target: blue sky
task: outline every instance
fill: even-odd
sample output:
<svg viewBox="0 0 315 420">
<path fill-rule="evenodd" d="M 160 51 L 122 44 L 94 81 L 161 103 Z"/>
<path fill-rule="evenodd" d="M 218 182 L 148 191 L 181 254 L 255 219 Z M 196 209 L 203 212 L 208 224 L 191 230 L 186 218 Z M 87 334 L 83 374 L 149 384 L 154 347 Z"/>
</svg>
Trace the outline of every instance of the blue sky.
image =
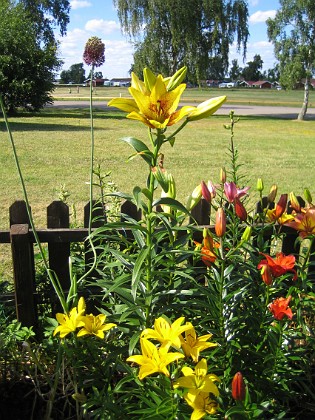
<svg viewBox="0 0 315 420">
<path fill-rule="evenodd" d="M 88 38 L 92 36 L 97 36 L 101 38 L 105 44 L 106 50 L 105 52 L 106 60 L 105 64 L 98 69 L 102 72 L 104 77 L 110 78 L 119 77 L 129 77 L 128 72 L 133 61 L 132 57 L 133 47 L 126 36 L 122 35 L 117 14 L 114 8 L 112 0 L 71 0 L 70 22 L 68 26 L 67 35 L 62 38 L 58 36 L 60 43 L 60 57 L 64 62 L 63 69 L 68 69 L 73 64 L 82 62 L 82 56 L 85 44 Z M 264 70 L 273 67 L 275 62 L 272 45 L 268 41 L 265 21 L 269 17 L 273 17 L 279 5 L 278 0 L 249 0 L 249 27 L 250 35 L 247 48 L 246 62 L 252 60 L 255 54 L 260 54 L 264 63 Z M 237 58 L 241 67 L 245 64 L 242 61 L 242 56 L 237 54 L 235 46 L 231 46 L 230 60 Z"/>
</svg>

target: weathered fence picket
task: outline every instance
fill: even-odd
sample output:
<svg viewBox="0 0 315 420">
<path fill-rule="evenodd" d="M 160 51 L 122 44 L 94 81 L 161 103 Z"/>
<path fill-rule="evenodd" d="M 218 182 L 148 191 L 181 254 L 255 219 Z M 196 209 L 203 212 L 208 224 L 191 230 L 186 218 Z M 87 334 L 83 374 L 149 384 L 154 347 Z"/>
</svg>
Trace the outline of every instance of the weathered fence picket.
<svg viewBox="0 0 315 420">
<path fill-rule="evenodd" d="M 11 243 L 12 261 L 15 291 L 16 318 L 25 326 L 36 326 L 38 320 L 37 307 L 43 297 L 37 294 L 35 280 L 34 249 L 35 238 L 29 224 L 29 220 L 24 201 L 17 201 L 9 208 L 10 230 L 0 230 L 0 243 Z M 63 289 L 67 291 L 70 285 L 69 266 L 70 249 L 71 243 L 84 242 L 88 235 L 90 206 L 88 202 L 84 209 L 84 228 L 70 228 L 69 207 L 61 201 L 53 201 L 47 208 L 47 229 L 37 229 L 37 234 L 40 241 L 48 244 L 48 262 L 50 269 L 55 272 Z M 207 201 L 201 200 L 192 212 L 192 217 L 199 226 L 210 226 L 209 213 L 210 207 Z M 292 229 L 284 227 L 286 235 L 282 242 L 282 251 L 287 254 L 297 252 L 295 244 L 298 233 Z M 131 202 L 124 202 L 121 207 L 121 214 L 131 217 L 136 220 L 140 220 L 141 215 L 138 209 Z M 93 210 L 93 220 L 92 229 L 104 225 L 107 221 L 103 208 L 95 206 Z M 86 265 L 91 261 L 91 255 L 86 242 Z M 52 290 L 49 297 L 52 305 L 58 304 Z M 197 231 L 194 239 L 202 241 L 202 233 Z M 309 271 L 314 274 L 315 265 Z M 131 232 L 123 232 L 128 236 Z M 5 301 L 3 295 L 1 301 Z"/>
</svg>

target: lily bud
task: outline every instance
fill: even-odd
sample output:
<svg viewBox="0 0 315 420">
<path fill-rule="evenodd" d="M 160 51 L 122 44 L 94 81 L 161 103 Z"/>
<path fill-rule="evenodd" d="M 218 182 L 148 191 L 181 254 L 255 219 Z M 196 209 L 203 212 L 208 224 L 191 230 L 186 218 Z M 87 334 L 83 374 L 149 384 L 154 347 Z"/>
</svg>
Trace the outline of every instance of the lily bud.
<svg viewBox="0 0 315 420">
<path fill-rule="evenodd" d="M 203 246 L 208 249 L 211 250 L 213 250 L 213 239 L 209 231 L 209 229 L 205 228 L 203 230 Z"/>
<path fill-rule="evenodd" d="M 201 183 L 201 189 L 203 198 L 208 202 L 211 203 L 211 195 L 209 190 L 205 182 L 203 180 Z"/>
<path fill-rule="evenodd" d="M 167 91 L 171 91 L 173 90 L 180 85 L 180 84 L 184 79 L 186 75 L 187 71 L 187 67 L 185 66 L 181 68 L 170 78 L 170 79 L 167 86 Z"/>
<path fill-rule="evenodd" d="M 301 211 L 301 206 L 294 192 L 290 192 L 289 197 L 290 203 L 290 207 L 298 213 Z"/>
<path fill-rule="evenodd" d="M 207 117 L 215 113 L 221 106 L 226 100 L 226 96 L 219 96 L 221 97 L 216 97 L 203 102 L 200 104 L 188 115 L 187 120 L 190 121 L 196 121 Z"/>
<path fill-rule="evenodd" d="M 277 219 L 282 216 L 286 209 L 288 196 L 287 194 L 281 194 L 280 198 L 276 206 L 275 213 L 275 215 L 276 219 Z"/>
<path fill-rule="evenodd" d="M 237 372 L 234 376 L 232 382 L 232 396 L 235 401 L 242 401 L 245 399 L 246 393 L 246 386 L 241 372 Z"/>
<path fill-rule="evenodd" d="M 220 171 L 220 180 L 223 185 L 226 181 L 226 170 L 225 168 L 221 168 Z"/>
<path fill-rule="evenodd" d="M 246 241 L 247 242 L 250 240 L 252 231 L 252 227 L 251 226 L 247 226 L 245 229 L 241 238 L 241 241 L 244 242 Z"/>
<path fill-rule="evenodd" d="M 264 190 L 264 186 L 262 178 L 258 178 L 257 180 L 257 184 L 256 187 L 257 191 L 262 192 Z"/>
<path fill-rule="evenodd" d="M 267 286 L 271 286 L 273 279 L 270 267 L 266 264 L 264 265 L 263 265 L 261 269 L 261 273 L 262 279 Z"/>
<path fill-rule="evenodd" d="M 235 212 L 239 219 L 243 222 L 247 219 L 247 212 L 243 204 L 238 197 L 235 197 L 234 202 L 234 204 Z"/>
<path fill-rule="evenodd" d="M 304 192 L 304 196 L 307 202 L 311 204 L 312 202 L 312 197 L 310 192 L 308 188 L 305 188 Z"/>
<path fill-rule="evenodd" d="M 186 206 L 187 210 L 190 211 L 197 205 L 200 200 L 202 196 L 201 185 L 198 185 L 193 191 L 189 197 L 188 198 Z"/>
<path fill-rule="evenodd" d="M 269 203 L 273 203 L 275 200 L 277 193 L 277 185 L 275 184 L 273 184 L 270 190 L 270 192 L 267 197 L 267 199 Z"/>
<path fill-rule="evenodd" d="M 224 236 L 224 235 L 226 231 L 226 216 L 223 208 L 221 207 L 219 208 L 218 209 L 216 215 L 215 227 L 215 231 L 217 236 L 220 237 Z"/>
</svg>

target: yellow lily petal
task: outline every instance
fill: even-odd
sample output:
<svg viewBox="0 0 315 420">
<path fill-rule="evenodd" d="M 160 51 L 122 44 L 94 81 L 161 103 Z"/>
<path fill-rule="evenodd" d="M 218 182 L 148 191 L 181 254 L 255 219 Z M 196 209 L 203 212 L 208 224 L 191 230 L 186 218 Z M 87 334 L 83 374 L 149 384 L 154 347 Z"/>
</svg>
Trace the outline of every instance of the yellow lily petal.
<svg viewBox="0 0 315 420">
<path fill-rule="evenodd" d="M 108 102 L 108 106 L 112 106 L 117 108 L 123 111 L 128 112 L 139 111 L 139 109 L 134 99 L 128 98 L 114 98 Z"/>
</svg>

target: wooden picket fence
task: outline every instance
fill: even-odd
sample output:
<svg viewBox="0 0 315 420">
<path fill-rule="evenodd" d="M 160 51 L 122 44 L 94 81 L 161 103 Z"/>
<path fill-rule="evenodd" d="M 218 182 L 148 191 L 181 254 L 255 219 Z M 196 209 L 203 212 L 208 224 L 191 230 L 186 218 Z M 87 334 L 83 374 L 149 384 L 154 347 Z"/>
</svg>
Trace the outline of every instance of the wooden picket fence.
<svg viewBox="0 0 315 420">
<path fill-rule="evenodd" d="M 40 291 L 36 290 L 35 273 L 34 235 L 29 225 L 29 220 L 24 201 L 15 201 L 9 209 L 10 230 L 0 230 L 0 243 L 6 243 L 11 244 L 12 262 L 14 282 L 14 295 L 1 296 L 1 302 L 14 301 L 17 319 L 25 326 L 36 326 L 38 322 L 38 313 L 37 306 L 42 302 L 44 298 Z M 53 201 L 47 208 L 47 228 L 36 230 L 41 244 L 47 244 L 48 250 L 48 262 L 50 269 L 55 272 L 63 289 L 67 292 L 70 284 L 69 269 L 70 243 L 83 243 L 88 235 L 88 226 L 90 207 L 89 202 L 84 209 L 84 228 L 70 228 L 69 206 L 60 201 Z M 213 229 L 209 224 L 209 205 L 205 200 L 201 200 L 192 212 L 192 216 L 199 227 L 208 226 Z M 294 246 L 298 234 L 294 229 L 285 228 L 286 234 L 281 247 L 282 251 L 287 254 L 297 252 Z M 136 207 L 129 202 L 124 202 L 121 206 L 121 213 L 129 216 L 140 221 L 140 214 Z M 106 216 L 102 217 L 102 209 L 96 207 L 92 217 L 99 216 L 93 226 L 94 228 L 106 223 Z M 196 232 L 194 239 L 201 241 L 201 232 Z M 52 289 L 49 300 L 57 299 Z"/>
</svg>

